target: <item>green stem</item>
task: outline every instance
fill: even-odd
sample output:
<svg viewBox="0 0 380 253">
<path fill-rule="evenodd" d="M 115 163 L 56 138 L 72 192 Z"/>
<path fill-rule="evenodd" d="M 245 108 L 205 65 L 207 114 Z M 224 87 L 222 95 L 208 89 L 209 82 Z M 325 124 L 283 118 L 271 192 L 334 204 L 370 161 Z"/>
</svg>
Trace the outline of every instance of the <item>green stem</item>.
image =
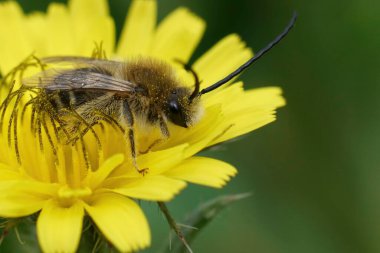
<svg viewBox="0 0 380 253">
<path fill-rule="evenodd" d="M 178 226 L 176 222 L 172 216 L 171 215 L 165 203 L 163 202 L 157 202 L 160 209 L 163 213 L 170 226 L 174 231 L 185 247 L 188 251 L 189 253 L 193 253 L 192 249 L 191 248 L 187 242 L 184 236 L 184 235 Z"/>
</svg>

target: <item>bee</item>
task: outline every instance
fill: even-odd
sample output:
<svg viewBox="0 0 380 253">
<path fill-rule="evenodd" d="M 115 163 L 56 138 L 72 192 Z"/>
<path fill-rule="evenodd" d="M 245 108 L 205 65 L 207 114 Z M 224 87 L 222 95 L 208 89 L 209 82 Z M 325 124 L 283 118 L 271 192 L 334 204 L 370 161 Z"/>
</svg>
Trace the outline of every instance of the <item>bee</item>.
<svg viewBox="0 0 380 253">
<path fill-rule="evenodd" d="M 140 173 L 146 173 L 146 169 L 139 169 L 136 163 L 136 151 L 134 127 L 137 120 L 147 125 L 159 128 L 164 138 L 168 138 L 170 134 L 168 127 L 169 122 L 181 127 L 188 128 L 197 123 L 201 117 L 202 107 L 200 102 L 201 96 L 218 88 L 234 78 L 268 52 L 286 36 L 294 25 L 297 17 L 295 12 L 290 22 L 283 31 L 270 43 L 253 57 L 223 79 L 201 90 L 198 76 L 188 65 L 184 64 L 184 68 L 194 76 L 194 89 L 189 88 L 180 82 L 172 66 L 167 63 L 148 57 L 143 57 L 125 61 L 119 61 L 71 56 L 51 57 L 42 59 L 43 64 L 70 63 L 78 67 L 62 70 L 54 68 L 39 72 L 36 76 L 22 80 L 25 87 L 36 87 L 44 90 L 46 94 L 56 93 L 49 102 L 57 112 L 66 111 L 71 107 L 89 126 L 97 123 L 104 115 L 114 120 L 125 129 L 126 136 L 129 140 L 131 152 L 135 167 Z M 71 131 L 76 131 L 74 127 Z"/>
</svg>

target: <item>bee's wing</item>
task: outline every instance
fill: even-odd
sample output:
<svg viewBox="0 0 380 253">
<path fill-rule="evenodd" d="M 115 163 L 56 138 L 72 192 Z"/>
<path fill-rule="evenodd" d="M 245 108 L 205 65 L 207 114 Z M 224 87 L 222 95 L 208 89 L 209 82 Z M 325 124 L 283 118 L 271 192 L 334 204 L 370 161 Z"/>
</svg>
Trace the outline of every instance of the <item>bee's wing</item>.
<svg viewBox="0 0 380 253">
<path fill-rule="evenodd" d="M 42 87 L 49 90 L 63 90 L 86 89 L 90 89 L 110 91 L 131 92 L 135 91 L 136 85 L 128 81 L 120 79 L 115 78 L 105 73 L 102 73 L 90 68 L 82 68 L 80 69 L 52 69 L 40 72 L 40 73 L 32 77 L 23 80 L 23 85 L 31 87 Z"/>
<path fill-rule="evenodd" d="M 115 66 L 118 66 L 123 63 L 121 62 L 103 59 L 99 59 L 87 57 L 75 56 L 55 56 L 51 57 L 48 57 L 40 59 L 42 63 L 49 64 L 55 64 L 66 63 L 76 65 L 86 66 L 93 67 L 103 67 L 107 68 Z"/>
</svg>

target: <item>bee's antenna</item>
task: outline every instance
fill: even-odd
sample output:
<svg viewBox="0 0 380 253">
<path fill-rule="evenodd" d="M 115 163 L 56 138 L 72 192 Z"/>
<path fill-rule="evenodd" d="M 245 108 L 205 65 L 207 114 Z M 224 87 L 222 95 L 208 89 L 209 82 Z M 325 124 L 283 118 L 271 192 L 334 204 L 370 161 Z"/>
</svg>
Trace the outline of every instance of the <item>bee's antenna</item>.
<svg viewBox="0 0 380 253">
<path fill-rule="evenodd" d="M 283 39 L 290 31 L 293 27 L 296 21 L 297 17 L 297 12 L 294 11 L 293 15 L 289 23 L 281 34 L 280 34 L 270 43 L 264 48 L 260 50 L 257 54 L 242 65 L 237 69 L 224 78 L 220 80 L 212 85 L 206 88 L 201 90 L 198 95 L 201 95 L 209 92 L 218 88 L 229 81 L 233 78 L 238 75 L 264 55 L 266 53 L 269 51 Z"/>
<path fill-rule="evenodd" d="M 192 73 L 195 81 L 195 87 L 193 92 L 190 96 L 189 99 L 190 103 L 192 102 L 194 98 L 198 96 L 200 88 L 200 83 L 199 78 L 196 72 L 190 67 L 188 68 L 190 69 L 186 69 Z"/>
<path fill-rule="evenodd" d="M 184 69 L 187 71 L 191 72 L 194 78 L 195 82 L 195 87 L 193 93 L 190 95 L 189 100 L 189 105 L 193 100 L 193 99 L 199 95 L 200 93 L 199 94 L 200 87 L 200 83 L 199 78 L 197 74 L 191 67 L 191 66 L 178 59 L 175 59 L 175 61 L 183 65 Z"/>
</svg>

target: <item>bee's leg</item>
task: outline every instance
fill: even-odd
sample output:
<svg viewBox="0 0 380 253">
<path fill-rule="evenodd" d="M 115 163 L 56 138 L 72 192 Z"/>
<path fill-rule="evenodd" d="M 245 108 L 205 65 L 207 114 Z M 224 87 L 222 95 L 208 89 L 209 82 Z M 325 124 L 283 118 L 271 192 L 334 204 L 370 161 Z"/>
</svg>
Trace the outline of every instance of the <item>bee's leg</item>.
<svg viewBox="0 0 380 253">
<path fill-rule="evenodd" d="M 170 135 L 166 122 L 163 117 L 160 117 L 160 122 L 159 120 L 160 128 L 161 132 L 165 138 L 169 138 L 170 136 Z"/>
<path fill-rule="evenodd" d="M 158 139 L 154 141 L 153 142 L 153 143 L 149 145 L 149 146 L 146 150 L 142 151 L 139 151 L 140 154 L 145 154 L 149 152 L 153 147 L 161 143 L 166 139 L 169 138 L 170 134 L 166 123 L 162 116 L 161 115 L 159 122 L 161 132 L 164 137 L 163 139 Z"/>
<path fill-rule="evenodd" d="M 136 157 L 137 159 L 136 150 L 135 139 L 133 127 L 134 123 L 134 119 L 128 103 L 127 101 L 122 101 L 120 119 L 124 124 L 124 125 L 128 126 L 128 138 L 130 142 L 130 146 L 133 164 L 136 169 L 140 174 L 144 175 L 148 172 L 148 168 L 139 169 L 137 164 Z"/>
<path fill-rule="evenodd" d="M 145 154 L 151 151 L 152 149 L 152 148 L 161 143 L 165 140 L 163 139 L 155 139 L 157 140 L 153 141 L 153 143 L 149 145 L 149 147 L 142 151 L 140 149 L 139 154 Z"/>
</svg>

